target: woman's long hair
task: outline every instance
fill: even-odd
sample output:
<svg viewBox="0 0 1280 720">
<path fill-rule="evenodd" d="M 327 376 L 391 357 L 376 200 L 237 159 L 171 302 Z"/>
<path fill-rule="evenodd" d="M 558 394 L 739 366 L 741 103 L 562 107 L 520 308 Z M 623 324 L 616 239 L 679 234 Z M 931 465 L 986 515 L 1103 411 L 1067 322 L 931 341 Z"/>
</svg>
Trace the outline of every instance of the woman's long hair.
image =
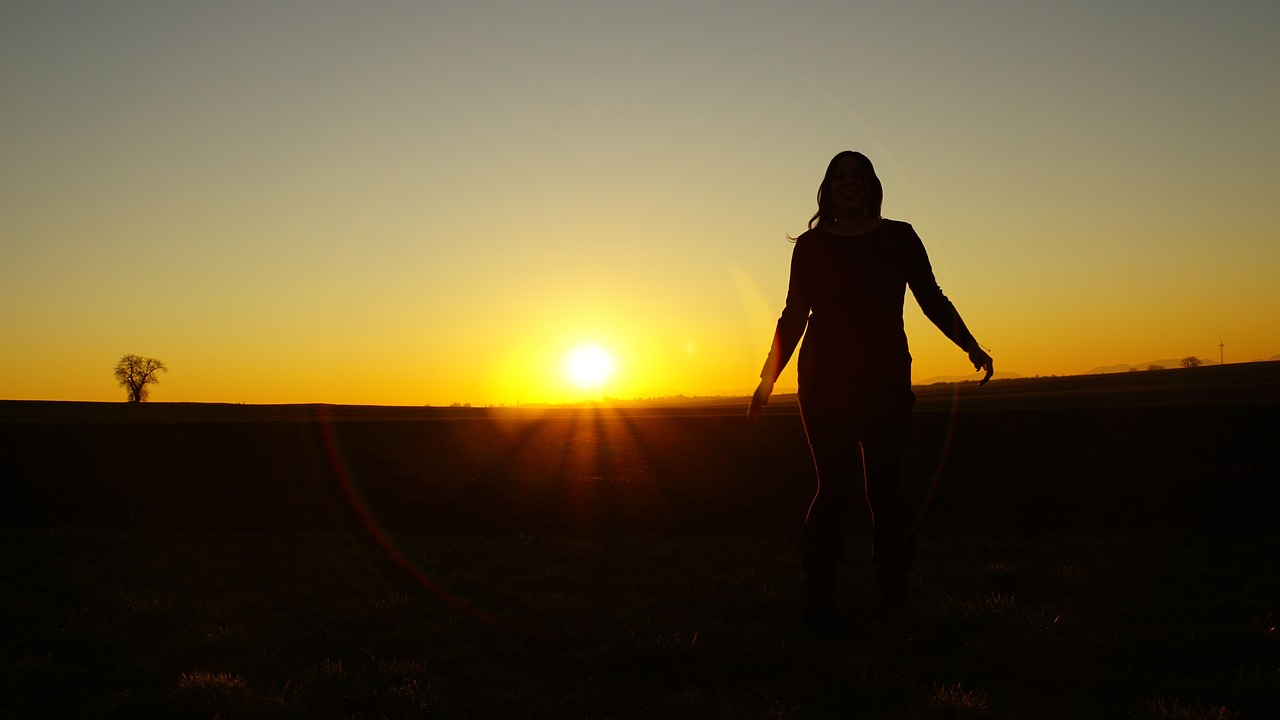
<svg viewBox="0 0 1280 720">
<path fill-rule="evenodd" d="M 846 158 L 852 156 L 856 161 L 866 188 L 866 201 L 864 212 L 868 218 L 875 219 L 880 217 L 883 194 L 883 188 L 870 160 L 860 152 L 846 150 L 835 155 L 829 164 L 817 194 L 818 210 L 810 220 L 808 226 L 811 230 L 825 223 L 835 221 L 835 207 L 830 188 L 832 176 L 838 166 Z"/>
</svg>

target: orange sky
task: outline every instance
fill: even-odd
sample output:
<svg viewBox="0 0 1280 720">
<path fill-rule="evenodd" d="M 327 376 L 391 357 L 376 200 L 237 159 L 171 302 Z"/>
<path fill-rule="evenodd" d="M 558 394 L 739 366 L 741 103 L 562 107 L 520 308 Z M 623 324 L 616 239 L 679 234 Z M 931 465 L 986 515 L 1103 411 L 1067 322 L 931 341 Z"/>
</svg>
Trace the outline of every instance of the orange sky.
<svg viewBox="0 0 1280 720">
<path fill-rule="evenodd" d="M 5 4 L 0 10 L 0 134 L 0 304 L 0 399 L 123 400 L 110 369 L 126 352 L 157 357 L 171 368 L 151 394 L 154 401 L 500 404 L 751 392 L 784 299 L 791 236 L 804 230 L 824 165 L 840 149 L 861 149 L 875 161 L 885 186 L 884 215 L 914 223 L 929 250 L 939 281 L 1002 370 L 1026 375 L 1082 373 L 1098 366 L 1198 355 L 1216 360 L 1221 339 L 1228 363 L 1280 354 L 1279 139 L 1280 9 L 1272 3 L 1235 3 L 1227 13 L 1193 2 L 1117 9 L 1106 4 L 1018 7 L 907 3 L 872 10 L 842 4 L 632 3 L 607 8 L 570 2 L 425 4 L 231 3 L 192 7 L 126 3 Z M 970 373 L 963 356 L 907 300 L 916 379 Z M 609 349 L 617 365 L 603 386 L 584 389 L 564 376 L 568 355 L 585 342 Z"/>
</svg>

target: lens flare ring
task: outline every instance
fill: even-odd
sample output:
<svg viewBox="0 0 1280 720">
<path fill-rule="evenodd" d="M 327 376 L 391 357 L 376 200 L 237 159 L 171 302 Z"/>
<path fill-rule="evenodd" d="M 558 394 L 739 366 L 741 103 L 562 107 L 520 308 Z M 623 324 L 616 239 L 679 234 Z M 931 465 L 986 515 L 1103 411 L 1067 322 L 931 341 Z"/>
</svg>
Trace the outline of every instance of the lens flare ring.
<svg viewBox="0 0 1280 720">
<path fill-rule="evenodd" d="M 328 408 L 321 406 L 317 408 L 317 419 L 322 435 L 326 457 L 351 510 L 356 516 L 364 530 L 381 550 L 417 584 L 446 604 L 484 623 L 518 632 L 525 632 L 510 623 L 466 602 L 442 586 L 414 561 L 408 555 L 395 541 L 374 515 L 369 504 L 359 491 L 353 472 L 346 460 Z"/>
</svg>

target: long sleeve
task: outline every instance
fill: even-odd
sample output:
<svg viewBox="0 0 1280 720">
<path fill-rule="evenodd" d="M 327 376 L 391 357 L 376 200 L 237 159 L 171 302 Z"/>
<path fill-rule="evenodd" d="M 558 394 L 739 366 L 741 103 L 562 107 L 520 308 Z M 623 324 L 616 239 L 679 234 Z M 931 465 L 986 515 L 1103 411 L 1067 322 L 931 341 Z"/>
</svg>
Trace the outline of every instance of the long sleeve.
<svg viewBox="0 0 1280 720">
<path fill-rule="evenodd" d="M 770 352 L 762 369 L 760 377 L 771 384 L 775 382 L 789 361 L 806 329 L 811 308 L 807 287 L 805 261 L 804 242 L 800 239 L 793 250 L 791 262 L 788 290 L 785 307 L 777 323 Z"/>
<path fill-rule="evenodd" d="M 918 236 L 913 232 L 909 234 L 911 242 L 907 250 L 907 281 L 913 295 L 927 318 L 956 345 L 967 352 L 977 346 L 977 342 L 966 326 L 952 302 L 945 296 L 937 282 L 925 249 Z"/>
</svg>

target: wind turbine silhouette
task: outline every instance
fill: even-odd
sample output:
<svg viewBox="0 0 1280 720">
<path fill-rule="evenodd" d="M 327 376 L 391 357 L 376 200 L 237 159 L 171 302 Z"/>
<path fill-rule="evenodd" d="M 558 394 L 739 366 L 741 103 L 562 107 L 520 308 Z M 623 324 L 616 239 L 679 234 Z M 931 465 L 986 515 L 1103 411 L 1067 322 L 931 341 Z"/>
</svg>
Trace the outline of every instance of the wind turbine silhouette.
<svg viewBox="0 0 1280 720">
<path fill-rule="evenodd" d="M 1222 339 L 1220 336 L 1220 341 L 1219 345 L 1220 351 L 1220 365 L 1224 365 L 1224 357 L 1223 352 L 1224 344 Z"/>
</svg>

